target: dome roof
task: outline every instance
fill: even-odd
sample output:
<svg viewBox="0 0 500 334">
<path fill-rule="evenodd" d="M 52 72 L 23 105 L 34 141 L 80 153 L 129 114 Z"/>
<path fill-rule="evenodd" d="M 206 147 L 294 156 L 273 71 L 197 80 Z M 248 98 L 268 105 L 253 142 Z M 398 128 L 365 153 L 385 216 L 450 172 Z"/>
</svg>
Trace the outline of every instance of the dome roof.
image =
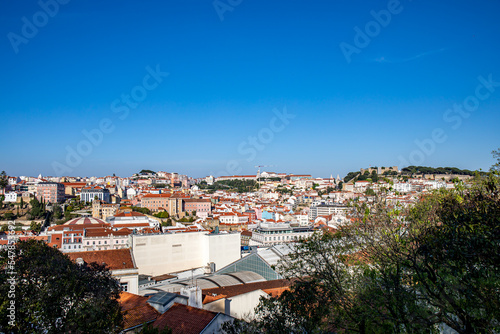
<svg viewBox="0 0 500 334">
<path fill-rule="evenodd" d="M 103 224 L 107 225 L 109 224 L 100 219 L 98 219 L 91 217 L 79 217 L 70 220 L 63 225 L 96 225 Z"/>
</svg>

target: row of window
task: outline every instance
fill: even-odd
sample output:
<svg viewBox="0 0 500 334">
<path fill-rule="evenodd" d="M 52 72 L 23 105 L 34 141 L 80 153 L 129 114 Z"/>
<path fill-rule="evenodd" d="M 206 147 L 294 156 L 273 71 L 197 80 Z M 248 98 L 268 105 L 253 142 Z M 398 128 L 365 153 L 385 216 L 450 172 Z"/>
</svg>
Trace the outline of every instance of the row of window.
<svg viewBox="0 0 500 334">
<path fill-rule="evenodd" d="M 107 245 L 107 240 L 104 240 L 104 244 Z M 115 240 L 115 243 L 118 244 L 119 242 L 119 240 Z M 121 243 L 124 244 L 125 242 L 125 240 L 121 240 Z M 93 241 L 92 244 L 95 245 L 96 245 L 96 241 Z M 87 245 L 90 245 L 90 241 L 87 241 Z M 98 241 L 98 245 L 101 245 L 101 241 Z M 110 243 L 111 245 L 111 242 Z"/>
</svg>

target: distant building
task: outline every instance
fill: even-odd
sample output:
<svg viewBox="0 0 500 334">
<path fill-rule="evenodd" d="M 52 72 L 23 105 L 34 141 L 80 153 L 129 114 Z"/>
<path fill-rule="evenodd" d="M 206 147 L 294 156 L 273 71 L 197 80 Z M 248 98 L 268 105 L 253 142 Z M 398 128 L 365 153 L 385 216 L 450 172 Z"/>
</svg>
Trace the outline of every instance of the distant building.
<svg viewBox="0 0 500 334">
<path fill-rule="evenodd" d="M 149 217 L 139 212 L 137 212 L 127 209 L 107 218 L 107 222 L 115 229 L 126 228 L 139 231 L 146 228 L 158 228 L 160 224 L 158 220 Z"/>
<path fill-rule="evenodd" d="M 82 189 L 80 196 L 80 201 L 85 202 L 93 202 L 96 198 L 96 196 L 98 200 L 103 201 L 107 203 L 111 203 L 111 197 L 109 189 L 98 186 L 94 186 L 96 187 L 86 187 Z"/>
<path fill-rule="evenodd" d="M 92 217 L 104 220 L 108 219 L 107 218 L 115 215 L 120 205 L 118 204 L 108 204 L 100 200 L 94 200 L 92 203 Z"/>
<path fill-rule="evenodd" d="M 5 198 L 4 200 L 5 202 L 16 203 L 18 198 L 18 193 L 16 192 L 7 192 L 9 193 L 5 193 Z"/>
<path fill-rule="evenodd" d="M 184 211 L 190 213 L 195 210 L 197 217 L 204 218 L 208 217 L 211 213 L 211 201 L 208 199 L 185 199 L 183 200 L 184 204 Z"/>
<path fill-rule="evenodd" d="M 165 194 L 148 194 L 142 197 L 141 202 L 141 206 L 148 209 L 153 212 L 164 211 L 168 211 L 169 215 L 174 216 L 184 212 L 184 204 L 183 200 L 187 199 L 188 196 L 185 196 L 181 194 L 173 194 L 167 193 Z"/>
<path fill-rule="evenodd" d="M 65 188 L 63 184 L 54 182 L 39 182 L 36 186 L 37 199 L 45 201 L 47 203 L 59 203 L 64 202 L 65 198 Z"/>
<path fill-rule="evenodd" d="M 317 204 L 319 205 L 314 205 L 310 207 L 309 215 L 309 219 L 311 220 L 315 220 L 317 216 L 328 216 L 333 214 L 336 215 L 345 215 L 347 208 L 346 206 L 338 204 Z"/>
<path fill-rule="evenodd" d="M 261 223 L 252 233 L 252 237 L 251 241 L 255 244 L 267 246 L 271 246 L 276 244 L 280 244 L 292 242 L 307 238 L 313 234 L 313 230 L 312 227 L 291 227 L 289 223 Z"/>
<path fill-rule="evenodd" d="M 307 174 L 299 175 L 289 174 L 291 175 L 287 175 L 286 178 L 287 180 L 294 181 L 304 179 L 312 179 L 312 176 Z"/>
</svg>

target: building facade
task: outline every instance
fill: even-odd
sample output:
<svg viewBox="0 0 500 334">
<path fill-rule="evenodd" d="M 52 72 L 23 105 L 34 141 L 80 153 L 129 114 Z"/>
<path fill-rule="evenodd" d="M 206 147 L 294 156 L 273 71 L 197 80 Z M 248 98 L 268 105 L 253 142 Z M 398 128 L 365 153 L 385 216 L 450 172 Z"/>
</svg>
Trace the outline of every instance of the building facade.
<svg viewBox="0 0 500 334">
<path fill-rule="evenodd" d="M 41 182 L 36 185 L 37 200 L 42 200 L 47 203 L 59 203 L 64 202 L 65 198 L 65 188 L 63 184 L 54 182 Z"/>
<path fill-rule="evenodd" d="M 82 189 L 80 196 L 80 201 L 85 202 L 93 202 L 97 197 L 97 199 L 106 203 L 110 203 L 111 201 L 111 197 L 110 192 L 107 188 L 99 187 L 101 186 L 96 186 L 94 187 L 86 187 Z"/>
</svg>

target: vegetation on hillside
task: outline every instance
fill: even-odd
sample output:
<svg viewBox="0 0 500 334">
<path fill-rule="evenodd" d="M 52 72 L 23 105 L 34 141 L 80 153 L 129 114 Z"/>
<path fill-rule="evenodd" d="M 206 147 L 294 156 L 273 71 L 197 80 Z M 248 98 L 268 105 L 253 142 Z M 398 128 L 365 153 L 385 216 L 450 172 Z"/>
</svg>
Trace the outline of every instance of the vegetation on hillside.
<svg viewBox="0 0 500 334">
<path fill-rule="evenodd" d="M 199 184 L 199 189 L 206 189 L 212 192 L 219 190 L 233 191 L 236 192 L 241 193 L 254 191 L 259 189 L 259 183 L 253 180 L 224 180 L 215 182 L 211 185 L 209 185 L 204 181 Z"/>
<path fill-rule="evenodd" d="M 413 175 L 426 174 L 446 174 L 467 175 L 474 176 L 476 172 L 464 169 L 464 170 L 454 167 L 439 167 L 437 168 L 421 166 L 409 166 L 402 169 L 400 173 Z"/>
</svg>

